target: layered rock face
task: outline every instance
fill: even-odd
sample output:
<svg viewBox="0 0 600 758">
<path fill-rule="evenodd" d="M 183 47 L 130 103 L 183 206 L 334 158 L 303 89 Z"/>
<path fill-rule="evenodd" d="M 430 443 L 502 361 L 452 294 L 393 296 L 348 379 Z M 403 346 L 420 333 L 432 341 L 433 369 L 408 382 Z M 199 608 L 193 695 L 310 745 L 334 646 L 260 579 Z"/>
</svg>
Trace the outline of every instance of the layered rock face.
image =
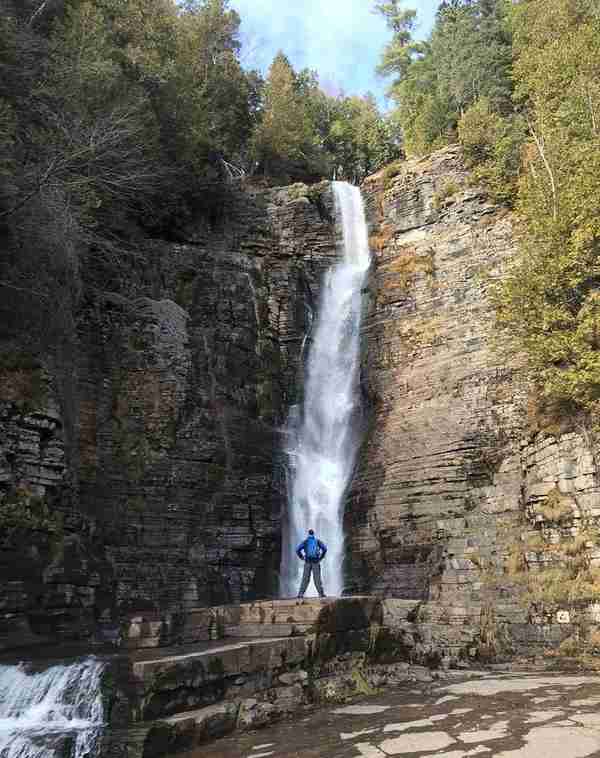
<svg viewBox="0 0 600 758">
<path fill-rule="evenodd" d="M 370 409 L 370 426 L 347 507 L 346 527 L 349 538 L 348 581 L 352 590 L 377 592 L 396 597 L 443 601 L 452 604 L 485 603 L 515 619 L 515 587 L 505 570 L 507 554 L 541 523 L 560 541 L 600 514 L 600 502 L 594 444 L 588 430 L 574 423 L 568 432 L 542 422 L 532 390 L 525 382 L 519 356 L 509 354 L 495 330 L 490 291 L 517 252 L 510 213 L 490 202 L 482 191 L 470 183 L 457 148 L 449 148 L 421 161 L 408 161 L 395 173 L 384 170 L 364 182 L 374 263 L 370 289 L 371 303 L 364 327 L 365 356 L 362 378 Z M 560 525 L 546 507 L 559 499 L 566 517 Z M 535 564 L 535 553 L 527 561 Z"/>
<path fill-rule="evenodd" d="M 336 253 L 330 191 L 326 185 L 310 189 L 297 184 L 285 190 L 252 191 L 232 188 L 223 192 L 180 233 L 181 243 L 151 240 L 138 247 L 131 263 L 117 272 L 94 273 L 83 300 L 73 361 L 61 377 L 5 368 L 2 372 L 0 465 L 1 487 L 27 504 L 33 497 L 46 515 L 2 536 L 0 608 L 5 646 L 59 636 L 88 637 L 99 630 L 113 636 L 120 620 L 131 614 L 178 614 L 191 607 L 271 595 L 277 590 L 284 481 L 281 456 L 281 428 L 298 388 L 299 357 L 322 273 Z M 34 378 L 44 385 L 42 393 L 26 399 Z"/>
<path fill-rule="evenodd" d="M 90 272 L 78 319 L 76 348 L 60 373 L 5 361 L 0 364 L 0 487 L 6 495 L 0 504 L 0 551 L 0 648 L 60 638 L 113 637 L 141 623 L 149 625 L 156 646 L 189 639 L 190 609 L 271 596 L 277 591 L 285 487 L 281 437 L 285 417 L 299 390 L 301 355 L 323 272 L 336 254 L 331 191 L 325 185 L 258 191 L 231 188 L 215 196 L 179 234 L 179 241 L 145 240 L 119 268 Z M 447 148 L 422 161 L 410 161 L 372 176 L 364 185 L 374 261 L 364 319 L 362 380 L 368 427 L 345 513 L 347 589 L 430 603 L 415 614 L 425 650 L 471 648 L 494 614 L 522 625 L 520 640 L 544 642 L 565 637 L 573 623 L 599 614 L 586 606 L 580 614 L 534 618 L 514 602 L 521 589 L 506 560 L 519 548 L 530 568 L 553 559 L 547 551 L 528 548 L 528 539 L 543 529 L 548 543 L 580 537 L 591 565 L 600 559 L 583 538 L 600 514 L 598 450 L 592 429 L 575 419 L 561 425 L 546 417 L 525 378 L 520 357 L 510 354 L 495 328 L 490 292 L 516 253 L 512 216 L 470 183 L 457 148 Z M 561 621 L 560 633 L 532 631 L 531 621 Z"/>
</svg>

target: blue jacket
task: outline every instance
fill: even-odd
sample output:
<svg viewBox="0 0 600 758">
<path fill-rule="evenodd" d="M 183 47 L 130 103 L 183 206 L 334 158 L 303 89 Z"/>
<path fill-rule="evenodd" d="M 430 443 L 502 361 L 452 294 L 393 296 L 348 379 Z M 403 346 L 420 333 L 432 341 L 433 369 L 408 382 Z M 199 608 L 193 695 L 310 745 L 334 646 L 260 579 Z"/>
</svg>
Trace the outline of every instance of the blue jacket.
<svg viewBox="0 0 600 758">
<path fill-rule="evenodd" d="M 317 543 L 319 550 L 320 554 L 318 559 L 305 559 L 306 549 L 306 545 L 308 538 L 300 543 L 297 548 L 296 551 L 297 556 L 301 559 L 309 560 L 311 562 L 317 562 L 321 560 L 325 557 L 327 550 L 327 546 L 321 541 L 317 539 Z"/>
</svg>

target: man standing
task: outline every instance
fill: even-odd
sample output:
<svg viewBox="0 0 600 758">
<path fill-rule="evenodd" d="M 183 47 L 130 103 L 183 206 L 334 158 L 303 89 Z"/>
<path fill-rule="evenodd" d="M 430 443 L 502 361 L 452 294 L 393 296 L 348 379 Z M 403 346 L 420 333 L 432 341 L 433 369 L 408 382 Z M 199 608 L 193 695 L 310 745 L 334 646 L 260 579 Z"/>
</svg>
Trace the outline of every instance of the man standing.
<svg viewBox="0 0 600 758">
<path fill-rule="evenodd" d="M 298 595 L 302 599 L 307 588 L 312 574 L 315 586 L 321 598 L 325 597 L 322 584 L 320 562 L 325 557 L 327 550 L 326 545 L 314 536 L 314 532 L 311 528 L 308 532 L 308 537 L 297 548 L 296 553 L 299 558 L 305 562 L 302 580 Z"/>
</svg>

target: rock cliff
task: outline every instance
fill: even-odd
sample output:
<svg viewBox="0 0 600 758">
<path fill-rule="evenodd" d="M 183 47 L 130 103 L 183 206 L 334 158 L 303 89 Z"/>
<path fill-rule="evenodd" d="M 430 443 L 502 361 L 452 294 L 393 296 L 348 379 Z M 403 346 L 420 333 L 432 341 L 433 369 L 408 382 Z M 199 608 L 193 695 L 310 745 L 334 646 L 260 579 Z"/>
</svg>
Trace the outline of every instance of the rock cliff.
<svg viewBox="0 0 600 758">
<path fill-rule="evenodd" d="M 600 515 L 596 446 L 587 424 L 573 419 L 558 422 L 544 417 L 544 410 L 524 377 L 519 356 L 511 355 L 495 330 L 490 290 L 515 256 L 516 246 L 511 214 L 489 201 L 481 189 L 472 185 L 455 146 L 420 161 L 410 161 L 370 177 L 364 184 L 374 259 L 370 288 L 370 307 L 364 327 L 365 356 L 362 376 L 370 409 L 370 425 L 346 511 L 346 527 L 350 540 L 347 575 L 353 590 L 456 604 L 483 603 L 514 618 L 515 579 L 506 565 L 514 546 L 522 546 L 530 568 L 550 558 L 526 546 L 529 536 L 543 531 L 554 542 L 573 537 Z M 558 500 L 562 518 L 555 517 Z"/>
<path fill-rule="evenodd" d="M 62 638 L 103 639 L 125 633 L 129 619 L 141 617 L 152 627 L 153 645 L 185 638 L 185 610 L 274 595 L 277 589 L 284 489 L 281 430 L 287 410 L 300 391 L 300 358 L 323 271 L 336 254 L 331 191 L 324 184 L 272 190 L 228 188 L 179 230 L 177 240 L 146 239 L 117 271 L 97 270 L 88 275 L 77 319 L 76 349 L 61 371 L 15 359 L 0 363 L 0 520 L 0 648 Z M 520 357 L 510 354 L 495 327 L 489 292 L 515 256 L 514 218 L 471 183 L 456 147 L 450 147 L 424 160 L 399 163 L 369 178 L 364 185 L 374 259 L 365 309 L 362 383 L 369 423 L 345 514 L 347 589 L 430 603 L 409 622 L 431 624 L 442 638 L 449 623 L 470 629 L 448 641 L 454 655 L 464 645 L 489 644 L 497 620 L 510 620 L 524 643 L 560 640 L 600 613 L 585 602 L 579 610 L 563 602 L 517 605 L 524 572 L 558 557 L 532 540 L 574 544 L 592 568 L 600 559 L 588 534 L 600 514 L 598 449 L 591 426 L 580 419 L 552 419 L 525 379 Z"/>
<path fill-rule="evenodd" d="M 55 374 L 49 366 L 33 367 L 4 361 L 0 379 L 0 481 L 4 522 L 0 548 L 0 643 L 9 646 L 59 637 L 115 636 L 123 618 L 143 611 L 147 617 L 181 614 L 187 608 L 274 594 L 278 580 L 283 473 L 281 465 L 281 425 L 298 389 L 299 358 L 322 272 L 336 251 L 330 193 L 326 185 L 295 185 L 284 190 L 253 191 L 234 187 L 221 192 L 180 231 L 178 242 L 146 239 L 118 269 L 87 272 L 72 361 Z M 27 516 L 15 525 L 14 511 Z"/>
</svg>

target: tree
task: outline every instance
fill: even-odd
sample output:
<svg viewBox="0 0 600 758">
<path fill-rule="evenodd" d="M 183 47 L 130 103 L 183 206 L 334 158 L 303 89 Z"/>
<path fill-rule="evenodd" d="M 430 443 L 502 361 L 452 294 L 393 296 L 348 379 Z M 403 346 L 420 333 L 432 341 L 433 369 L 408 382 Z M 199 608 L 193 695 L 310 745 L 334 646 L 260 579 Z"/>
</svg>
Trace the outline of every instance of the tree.
<svg viewBox="0 0 600 758">
<path fill-rule="evenodd" d="M 340 98 L 335 116 L 331 123 L 329 137 L 335 166 L 341 176 L 357 182 L 383 165 L 399 157 L 402 153 L 400 137 L 391 120 L 381 116 L 372 95 L 361 97 Z"/>
<path fill-rule="evenodd" d="M 406 77 L 415 60 L 419 59 L 425 52 L 423 45 L 412 38 L 416 23 L 417 14 L 415 10 L 401 8 L 402 0 L 389 0 L 389 2 L 376 2 L 374 7 L 375 11 L 384 17 L 388 26 L 393 33 L 392 39 L 384 49 L 381 62 L 378 67 L 378 72 L 383 75 L 394 75 L 396 79 L 392 86 L 392 89 Z"/>
<path fill-rule="evenodd" d="M 511 81 L 512 50 L 510 34 L 503 1 L 493 0 L 479 0 L 475 2 L 464 0 L 442 3 L 438 11 L 431 41 L 432 54 L 436 64 L 439 89 L 455 114 L 461 116 L 469 106 L 481 97 L 487 98 L 495 111 L 511 111 L 512 86 Z"/>
<path fill-rule="evenodd" d="M 585 0 L 529 0 L 515 6 L 513 20 L 516 59 L 514 69 L 517 101 L 527 123 L 528 139 L 524 153 L 524 169 L 517 206 L 525 230 L 522 251 L 513 271 L 498 293 L 499 322 L 526 356 L 542 395 L 554 404 L 591 409 L 600 397 L 600 362 L 598 293 L 600 288 L 600 21 L 596 4 Z"/>
<path fill-rule="evenodd" d="M 488 98 L 481 97 L 469 107 L 458 122 L 458 135 L 467 164 L 472 170 L 474 179 L 483 183 L 493 198 L 509 205 L 514 205 L 518 192 L 518 184 L 521 172 L 523 147 L 527 138 L 527 124 L 522 115 L 517 112 L 504 117 L 496 111 Z"/>
<path fill-rule="evenodd" d="M 284 54 L 279 52 L 270 66 L 263 93 L 263 107 L 261 119 L 254 133 L 253 143 L 255 158 L 262 164 L 265 174 L 277 163 L 281 164 L 298 162 L 308 164 L 313 156 L 316 145 L 316 135 L 293 68 Z"/>
<path fill-rule="evenodd" d="M 176 155 L 185 155 L 198 169 L 212 150 L 228 156 L 236 155 L 248 140 L 253 123 L 250 111 L 251 84 L 240 65 L 238 56 L 240 47 L 239 36 L 240 18 L 236 12 L 228 9 L 226 0 L 204 0 L 204 2 L 187 2 L 180 13 L 178 22 L 175 59 L 170 70 L 166 72 L 166 84 L 163 91 L 164 99 L 160 102 L 160 118 L 168 123 L 175 132 Z"/>
<path fill-rule="evenodd" d="M 153 224 L 195 190 L 195 181 L 210 170 L 211 154 L 230 154 L 246 146 L 251 126 L 251 97 L 256 99 L 257 80 L 243 73 L 237 57 L 239 17 L 227 8 L 226 0 L 200 0 L 180 8 L 171 0 L 69 0 L 47 3 L 31 1 L 0 17 L 0 227 L 4 252 L 0 267 L 4 325 L 18 327 L 25 314 L 36 321 L 29 331 L 33 342 L 50 352 L 74 338 L 74 317 L 85 278 L 94 278 L 101 266 L 113 276 L 126 258 L 127 235 L 150 220 Z"/>
<path fill-rule="evenodd" d="M 397 118 L 402 126 L 408 151 L 418 155 L 455 139 L 459 120 L 469 106 L 481 97 L 486 97 L 498 111 L 510 110 L 511 82 L 510 74 L 511 54 L 510 36 L 504 10 L 504 0 L 451 0 L 440 5 L 433 30 L 428 41 L 418 42 L 413 39 L 416 12 L 400 8 L 400 0 L 387 3 L 376 3 L 375 10 L 383 15 L 395 35 L 384 50 L 378 70 L 380 74 L 395 77 L 388 92 L 397 103 Z"/>
<path fill-rule="evenodd" d="M 303 165 L 306 177 L 343 177 L 357 182 L 389 160 L 393 160 L 401 154 L 400 135 L 392 120 L 381 115 L 372 95 L 346 97 L 343 93 L 334 96 L 326 94 L 320 86 L 317 72 L 305 69 L 296 74 L 284 56 L 274 60 L 276 88 L 269 89 L 269 79 L 265 89 L 271 104 L 275 104 L 279 119 L 267 111 L 266 96 L 262 122 L 257 132 L 267 145 L 270 139 L 273 144 L 276 124 L 281 134 L 291 135 L 283 153 L 279 154 L 275 160 L 281 165 L 287 161 L 291 171 L 293 161 Z M 273 130 L 267 138 L 267 128 Z"/>
</svg>

